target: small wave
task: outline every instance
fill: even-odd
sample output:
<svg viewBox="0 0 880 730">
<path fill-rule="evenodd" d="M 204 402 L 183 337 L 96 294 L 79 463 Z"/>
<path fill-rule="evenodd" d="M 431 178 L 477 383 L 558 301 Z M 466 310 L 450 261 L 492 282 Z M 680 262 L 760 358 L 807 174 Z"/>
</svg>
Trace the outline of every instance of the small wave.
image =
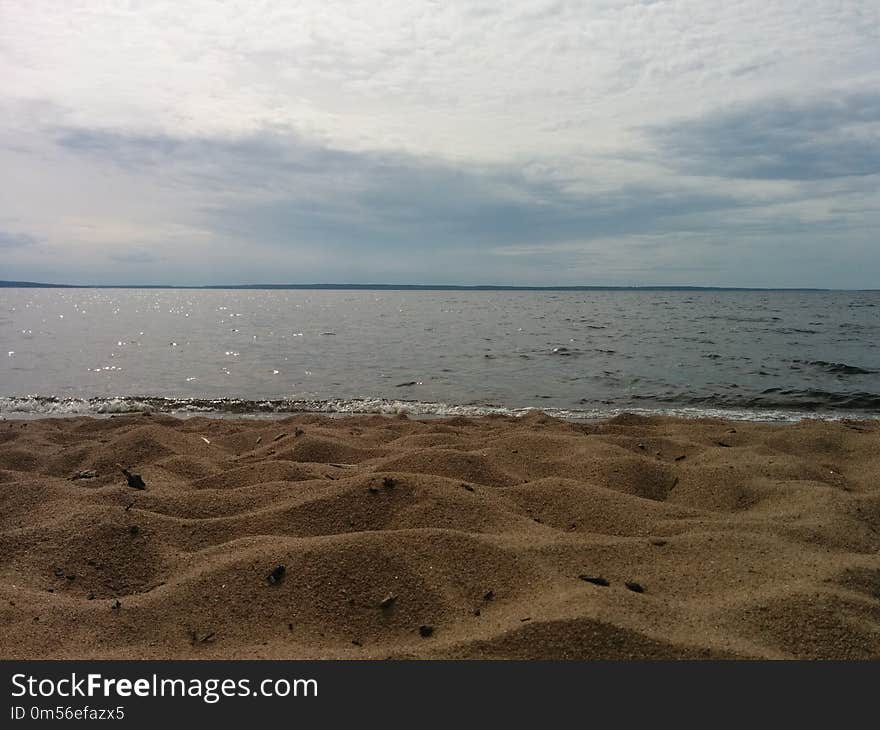
<svg viewBox="0 0 880 730">
<path fill-rule="evenodd" d="M 108 398 L 60 398 L 52 396 L 31 395 L 22 397 L 0 397 L 0 415 L 64 416 L 125 414 L 130 413 L 164 413 L 178 415 L 284 415 L 301 413 L 348 414 L 374 414 L 426 416 L 444 416 L 525 415 L 534 408 L 508 408 L 490 405 L 459 405 L 398 399 L 367 398 L 347 399 L 274 399 L 256 400 L 225 398 L 219 399 L 191 398 L 171 398 L 144 396 L 124 396 Z M 559 409 L 550 415 L 565 417 L 572 412 Z"/>
<path fill-rule="evenodd" d="M 689 396 L 682 394 L 675 394 L 655 396 L 651 395 L 635 395 L 632 399 L 640 401 L 683 403 L 691 406 L 724 409 L 744 409 L 753 411 L 772 410 L 795 411 L 824 417 L 837 418 L 841 413 L 862 415 L 860 417 L 880 417 L 880 394 L 865 392 L 833 392 L 816 389 L 796 389 L 769 388 L 755 395 L 738 394 L 732 395 L 715 393 L 705 396 Z"/>
<path fill-rule="evenodd" d="M 800 360 L 792 360 L 791 362 L 815 367 L 832 374 L 860 375 L 873 374 L 879 373 L 877 370 L 864 368 L 844 363 L 823 361 L 823 360 L 808 361 Z"/>
<path fill-rule="evenodd" d="M 761 323 L 773 321 L 779 321 L 780 317 L 762 317 L 758 316 L 754 317 L 744 316 L 720 315 L 708 315 L 701 317 L 698 319 L 713 320 L 720 320 L 732 322 L 747 323 Z"/>
<path fill-rule="evenodd" d="M 808 403 L 764 397 L 749 399 L 718 396 L 684 399 L 637 397 L 633 400 L 671 401 L 659 407 L 635 407 L 630 404 L 570 409 L 547 407 L 508 407 L 478 404 L 453 404 L 397 399 L 371 398 L 341 399 L 269 399 L 265 400 L 141 397 L 129 396 L 90 399 L 32 395 L 0 397 L 0 416 L 26 418 L 76 416 L 100 416 L 137 413 L 162 413 L 179 416 L 202 415 L 221 417 L 269 417 L 305 413 L 336 415 L 405 415 L 418 418 L 504 416 L 521 417 L 538 410 L 550 416 L 566 420 L 583 421 L 609 418 L 625 413 L 649 416 L 669 416 L 685 418 L 719 418 L 744 421 L 792 422 L 818 416 Z M 833 420 L 849 418 L 880 417 L 862 412 L 871 404 L 871 411 L 880 409 L 880 396 L 865 395 L 864 401 L 857 398 L 840 402 L 840 409 L 821 414 L 822 418 Z"/>
<path fill-rule="evenodd" d="M 825 369 L 827 372 L 841 374 L 872 374 L 878 372 L 875 370 L 868 369 L 841 363 L 831 363 L 823 361 L 814 361 L 809 364 Z"/>
<path fill-rule="evenodd" d="M 804 328 L 787 327 L 783 328 L 778 328 L 771 331 L 778 333 L 786 335 L 797 334 L 818 334 L 818 330 Z"/>
<path fill-rule="evenodd" d="M 549 354 L 561 357 L 568 357 L 579 356 L 583 353 L 576 349 L 571 349 L 563 346 L 553 347 Z"/>
</svg>

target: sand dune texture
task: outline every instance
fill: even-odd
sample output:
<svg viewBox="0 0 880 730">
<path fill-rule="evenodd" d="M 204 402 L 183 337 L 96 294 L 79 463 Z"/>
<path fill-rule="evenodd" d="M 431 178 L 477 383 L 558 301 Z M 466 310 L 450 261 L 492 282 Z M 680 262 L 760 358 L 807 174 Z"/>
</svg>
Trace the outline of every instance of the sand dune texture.
<svg viewBox="0 0 880 730">
<path fill-rule="evenodd" d="M 880 424 L 804 422 L 787 426 L 622 416 L 602 423 L 572 424 L 535 413 L 527 417 L 417 421 L 402 418 L 302 416 L 274 422 L 138 415 L 0 422 L 0 657 L 15 658 L 879 658 L 880 649 Z M 143 476 L 145 491 L 128 486 L 117 462 Z"/>
</svg>

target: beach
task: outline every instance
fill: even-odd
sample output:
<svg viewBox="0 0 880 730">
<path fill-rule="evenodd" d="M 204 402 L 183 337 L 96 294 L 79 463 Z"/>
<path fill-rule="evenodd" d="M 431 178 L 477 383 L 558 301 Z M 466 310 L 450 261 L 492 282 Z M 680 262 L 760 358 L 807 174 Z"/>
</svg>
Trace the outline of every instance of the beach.
<svg viewBox="0 0 880 730">
<path fill-rule="evenodd" d="M 301 415 L 280 419 L 177 418 L 163 413 L 0 421 L 0 654 L 3 658 L 356 659 L 414 658 L 521 659 L 880 658 L 880 421 L 804 421 L 788 424 L 623 415 L 591 423 L 556 420 L 536 411 L 527 416 L 415 420 L 406 417 Z M 144 490 L 131 485 L 117 464 L 143 479 Z"/>
</svg>

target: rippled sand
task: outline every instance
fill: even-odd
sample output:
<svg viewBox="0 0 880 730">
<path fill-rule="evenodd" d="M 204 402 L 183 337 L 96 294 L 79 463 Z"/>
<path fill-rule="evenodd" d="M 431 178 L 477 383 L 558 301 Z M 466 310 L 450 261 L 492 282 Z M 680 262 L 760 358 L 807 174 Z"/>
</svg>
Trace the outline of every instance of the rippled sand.
<svg viewBox="0 0 880 730">
<path fill-rule="evenodd" d="M 880 422 L 808 422 L 780 425 L 622 416 L 606 422 L 573 425 L 535 413 L 526 417 L 416 421 L 403 418 L 301 416 L 276 422 L 138 415 L 0 422 L 0 653 L 3 657 L 248 658 L 523 658 L 880 657 Z M 147 489 L 132 490 L 115 465 L 118 461 L 143 477 Z"/>
</svg>

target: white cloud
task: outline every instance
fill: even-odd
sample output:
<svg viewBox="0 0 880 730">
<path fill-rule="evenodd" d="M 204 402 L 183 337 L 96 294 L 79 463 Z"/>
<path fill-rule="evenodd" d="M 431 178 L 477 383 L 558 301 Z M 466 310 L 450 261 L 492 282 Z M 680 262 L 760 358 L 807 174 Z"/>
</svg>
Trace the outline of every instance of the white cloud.
<svg viewBox="0 0 880 730">
<path fill-rule="evenodd" d="M 724 228 L 728 247 L 753 234 L 756 220 L 770 230 L 838 219 L 838 241 L 863 251 L 860 231 L 879 207 L 876 193 L 828 180 L 773 179 L 744 177 L 741 170 L 768 169 L 757 157 L 737 166 L 703 153 L 700 165 L 680 165 L 655 130 L 680 128 L 713 141 L 702 120 L 713 120 L 712 134 L 725 133 L 728 109 L 751 115 L 780 99 L 791 109 L 819 109 L 826 98 L 862 98 L 880 83 L 880 3 L 865 1 L 778 3 L 754 0 L 433 2 L 381 1 L 64 3 L 0 0 L 0 163 L 17 194 L 0 198 L 0 222 L 9 235 L 30 235 L 56 251 L 73 248 L 93 256 L 108 239 L 135 252 L 126 263 L 148 265 L 136 252 L 174 240 L 167 254 L 196 266 L 196 252 L 215 251 L 216 260 L 232 262 L 244 243 L 259 248 L 276 269 L 286 261 L 298 271 L 323 261 L 339 226 L 398 225 L 405 208 L 429 220 L 462 215 L 474 230 L 437 237 L 433 245 L 457 251 L 477 240 L 490 247 L 532 246 L 547 256 L 568 240 L 616 241 L 615 246 L 634 247 L 643 230 L 608 239 L 608 222 L 585 216 L 581 235 L 563 236 L 577 199 L 589 210 L 616 205 L 622 226 L 640 214 L 671 247 L 675 236 L 703 235 L 713 215 Z M 247 225 L 267 229 L 259 215 L 287 204 L 294 212 L 317 202 L 331 219 L 324 237 L 314 228 L 285 255 L 272 253 L 273 241 L 246 238 Z M 484 241 L 501 202 L 516 208 L 527 230 L 516 240 Z M 321 154 L 351 155 L 339 166 L 305 176 L 289 149 L 303 141 Z M 59 144 L 65 133 L 117 136 L 116 158 Z M 480 222 L 460 199 L 451 206 L 449 170 L 459 169 L 489 216 Z M 208 156 L 177 157 L 152 148 L 162 140 L 182 147 L 200 143 Z M 34 247 L 18 246 L 14 252 L 18 275 L 33 270 Z M 669 214 L 647 214 L 635 197 L 648 189 L 655 209 L 670 200 Z M 805 159 L 816 176 L 847 171 L 825 159 Z M 431 267 L 459 277 L 473 272 L 436 259 Z M 401 263 L 370 238 L 372 259 Z M 377 167 L 391 164 L 396 176 L 374 182 Z M 654 251 L 658 266 L 674 266 L 677 256 Z M 224 230 L 232 207 L 242 216 L 234 232 Z M 432 213 L 431 190 L 443 188 L 447 195 Z M 160 168 L 130 156 L 154 153 Z M 106 269 L 109 278 L 126 259 L 118 256 Z M 274 149 L 292 168 L 267 161 Z M 735 139 L 718 154 L 738 155 Z M 563 219 L 547 223 L 541 205 Z M 512 271 L 499 268 L 485 271 L 486 279 Z M 678 134 L 675 149 L 694 152 Z M 687 197 L 696 205 L 690 214 L 681 207 Z M 798 149 L 821 149 L 806 138 Z M 510 225 L 499 225 L 499 235 L 513 235 Z M 724 215 L 706 205 L 715 198 Z"/>
<path fill-rule="evenodd" d="M 313 2 L 149 3 L 66 4 L 29 2 L 3 4 L 1 71 L 6 98 L 48 99 L 69 110 L 76 125 L 196 135 L 251 132 L 276 123 L 355 148 L 397 148 L 451 157 L 502 159 L 582 152 L 632 142 L 626 131 L 636 125 L 703 112 L 721 103 L 783 92 L 808 95 L 843 84 L 868 85 L 878 80 L 880 6 L 872 2 L 829 2 L 769 3 L 763 0 L 732 2 L 506 2 L 502 3 L 364 2 L 318 0 Z"/>
</svg>

